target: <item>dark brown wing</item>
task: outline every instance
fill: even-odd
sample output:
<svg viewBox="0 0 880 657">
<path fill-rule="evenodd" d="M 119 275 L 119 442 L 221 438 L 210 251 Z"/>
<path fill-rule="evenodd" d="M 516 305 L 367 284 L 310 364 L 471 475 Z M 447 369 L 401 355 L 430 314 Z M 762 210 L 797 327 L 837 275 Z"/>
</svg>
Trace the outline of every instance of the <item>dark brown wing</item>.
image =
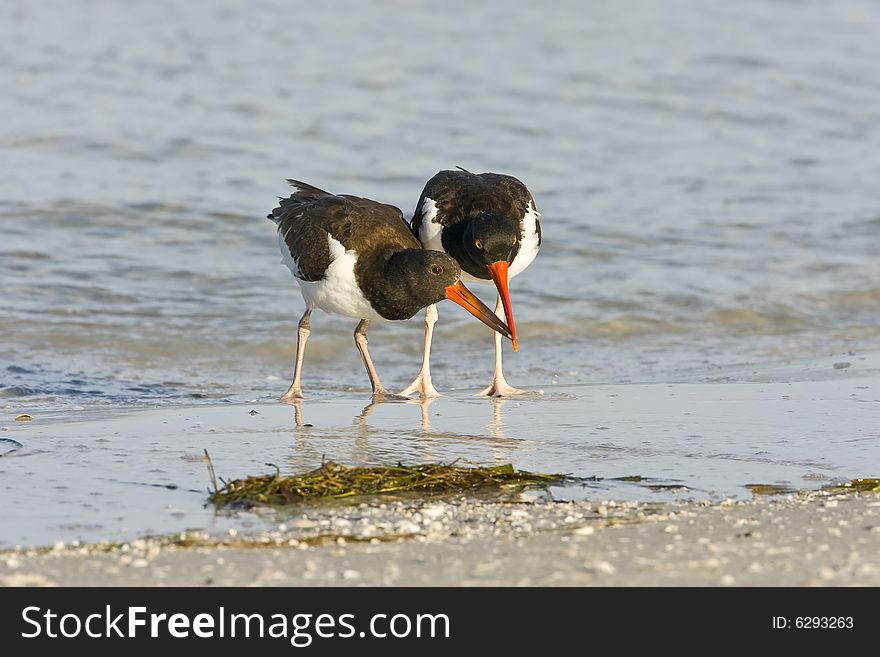
<svg viewBox="0 0 880 657">
<path fill-rule="evenodd" d="M 484 212 L 494 212 L 504 215 L 522 218 L 530 205 L 534 203 L 531 193 L 523 183 L 513 176 L 493 173 L 476 174 L 463 170 L 454 171 L 446 170 L 439 172 L 426 183 L 411 221 L 412 231 L 417 235 L 424 218 L 423 206 L 426 198 L 432 199 L 437 205 L 437 215 L 434 220 L 445 227 L 453 225 L 463 219 L 475 216 Z"/>
<path fill-rule="evenodd" d="M 334 195 L 299 181 L 289 180 L 290 184 L 297 188 L 296 192 L 288 198 L 280 198 L 279 207 L 274 208 L 268 218 L 274 221 L 296 266 L 293 270 L 294 276 L 302 280 L 312 282 L 322 279 L 332 260 L 326 233 L 310 218 L 316 206 L 333 207 Z"/>
<path fill-rule="evenodd" d="M 408 225 L 400 209 L 391 205 L 360 197 L 343 195 L 346 205 L 347 214 L 344 220 L 335 220 L 322 222 L 328 232 L 348 249 L 357 251 L 359 255 L 367 255 L 375 251 L 386 249 L 395 251 L 408 248 L 421 248 L 420 242 L 411 234 Z"/>
<path fill-rule="evenodd" d="M 297 267 L 296 276 L 305 281 L 316 281 L 322 279 L 332 260 L 328 235 L 342 244 L 346 250 L 354 250 L 361 256 L 386 248 L 397 250 L 404 248 L 419 248 L 420 244 L 410 232 L 400 210 L 396 207 L 364 198 L 347 195 L 333 195 L 313 186 L 296 181 L 290 181 L 298 190 L 288 198 L 280 200 L 280 205 L 268 216 L 275 221 Z"/>
</svg>

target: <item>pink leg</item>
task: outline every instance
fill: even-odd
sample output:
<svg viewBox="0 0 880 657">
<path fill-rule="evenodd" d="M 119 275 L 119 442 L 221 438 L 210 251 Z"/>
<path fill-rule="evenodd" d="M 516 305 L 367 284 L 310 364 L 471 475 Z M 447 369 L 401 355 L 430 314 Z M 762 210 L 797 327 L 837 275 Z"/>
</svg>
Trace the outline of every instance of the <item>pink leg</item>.
<svg viewBox="0 0 880 657">
<path fill-rule="evenodd" d="M 494 336 L 495 354 L 495 367 L 492 384 L 478 393 L 477 396 L 486 396 L 497 397 L 520 394 L 527 392 L 527 391 L 515 388 L 509 385 L 504 378 L 502 370 L 502 336 L 497 332 L 493 332 Z M 497 317 L 504 318 L 502 301 L 499 294 L 495 309 Z"/>
<path fill-rule="evenodd" d="M 362 319 L 354 331 L 354 337 L 356 345 L 360 353 L 369 377 L 374 397 L 381 397 L 389 394 L 382 385 L 369 354 L 368 349 L 367 331 L 371 320 Z"/>
<path fill-rule="evenodd" d="M 298 329 L 297 349 L 293 381 L 287 392 L 281 398 L 282 401 L 288 402 L 299 399 L 305 398 L 302 392 L 301 385 L 301 377 L 302 367 L 306 343 L 310 333 L 310 317 L 312 309 L 308 306 L 299 322 Z"/>
<path fill-rule="evenodd" d="M 401 396 L 407 396 L 412 394 L 418 392 L 421 398 L 437 397 L 439 394 L 432 384 L 430 372 L 430 353 L 432 341 L 433 328 L 438 316 L 436 305 L 432 304 L 426 308 L 425 315 L 425 334 L 424 341 L 423 360 L 420 372 L 411 384 L 398 394 Z"/>
</svg>

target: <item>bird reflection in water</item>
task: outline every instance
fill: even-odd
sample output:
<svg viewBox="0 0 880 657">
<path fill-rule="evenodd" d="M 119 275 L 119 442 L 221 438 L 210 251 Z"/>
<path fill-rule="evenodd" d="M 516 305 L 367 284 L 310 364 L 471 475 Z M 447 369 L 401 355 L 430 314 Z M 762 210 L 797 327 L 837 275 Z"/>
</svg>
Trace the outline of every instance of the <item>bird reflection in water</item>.
<svg viewBox="0 0 880 657">
<path fill-rule="evenodd" d="M 295 425 L 298 429 L 307 428 L 311 428 L 313 425 L 304 422 L 302 412 L 302 399 L 296 399 L 286 403 L 294 407 L 294 419 Z"/>
<path fill-rule="evenodd" d="M 509 461 L 511 457 L 510 451 L 519 449 L 522 445 L 522 440 L 507 436 L 504 424 L 504 408 L 511 400 L 503 397 L 490 399 L 491 409 L 484 427 L 485 433 L 459 433 L 432 427 L 430 407 L 438 397 L 405 399 L 376 397 L 353 418 L 353 425 L 347 429 L 335 427 L 331 437 L 309 432 L 313 425 L 307 422 L 302 400 L 294 400 L 288 403 L 294 408 L 295 440 L 298 461 L 306 454 L 317 455 L 322 449 L 316 449 L 325 437 L 348 439 L 345 444 L 351 451 L 349 456 L 355 463 L 372 463 L 383 454 L 399 459 L 413 458 L 450 461 L 456 458 L 455 452 L 449 450 L 453 445 L 473 441 L 474 448 L 482 439 L 491 452 L 491 459 L 497 463 Z M 409 407 L 417 406 L 419 410 L 418 430 L 415 425 L 415 415 L 411 428 L 389 432 L 389 427 L 370 421 L 377 408 L 384 404 L 404 404 Z M 420 439 L 414 443 L 408 440 L 394 440 L 393 434 Z M 474 408 L 474 404 L 468 402 L 468 408 Z M 481 408 L 485 408 L 485 404 L 476 404 Z M 414 447 L 417 454 L 410 453 Z"/>
<path fill-rule="evenodd" d="M 430 427 L 429 414 L 428 410 L 431 403 L 436 399 L 435 397 L 415 398 L 395 397 L 391 399 L 385 398 L 374 398 L 362 411 L 356 418 L 359 423 L 366 424 L 367 419 L 377 406 L 384 403 L 403 403 L 411 405 L 419 405 L 421 413 L 421 427 L 423 431 L 429 431 Z"/>
<path fill-rule="evenodd" d="M 509 439 L 504 433 L 502 421 L 502 413 L 503 405 L 510 400 L 500 397 L 496 397 L 492 399 L 492 417 L 487 426 L 487 430 L 490 436 L 496 439 L 503 440 Z"/>
</svg>

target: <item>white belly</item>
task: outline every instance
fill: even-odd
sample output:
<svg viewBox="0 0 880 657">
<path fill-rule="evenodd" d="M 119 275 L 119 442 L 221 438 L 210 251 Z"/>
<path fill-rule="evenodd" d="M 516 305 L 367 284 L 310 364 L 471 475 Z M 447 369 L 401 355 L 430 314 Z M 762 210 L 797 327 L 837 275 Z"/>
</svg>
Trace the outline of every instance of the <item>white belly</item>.
<svg viewBox="0 0 880 657">
<path fill-rule="evenodd" d="M 302 295 L 308 307 L 320 309 L 331 314 L 337 314 L 360 319 L 385 320 L 372 307 L 359 288 L 355 277 L 354 268 L 356 261 L 356 251 L 346 251 L 343 245 L 328 234 L 332 262 L 326 270 L 324 278 L 318 281 L 308 282 L 297 277 L 298 267 L 295 261 L 290 255 L 282 237 L 280 241 L 282 262 L 290 268 L 300 286 Z"/>
</svg>

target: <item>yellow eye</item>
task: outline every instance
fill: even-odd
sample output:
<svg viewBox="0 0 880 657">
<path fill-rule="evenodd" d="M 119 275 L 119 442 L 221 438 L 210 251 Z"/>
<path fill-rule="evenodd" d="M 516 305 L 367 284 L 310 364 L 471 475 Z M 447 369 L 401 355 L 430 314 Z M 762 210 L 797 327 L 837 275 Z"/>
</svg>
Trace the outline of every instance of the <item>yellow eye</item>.
<svg viewBox="0 0 880 657">
<path fill-rule="evenodd" d="M 444 270 L 442 266 L 437 264 L 430 266 L 430 269 L 431 273 L 438 276 L 442 274 Z"/>
<path fill-rule="evenodd" d="M 475 241 L 475 247 L 479 250 L 483 250 L 484 248 L 483 242 L 479 239 Z"/>
</svg>

